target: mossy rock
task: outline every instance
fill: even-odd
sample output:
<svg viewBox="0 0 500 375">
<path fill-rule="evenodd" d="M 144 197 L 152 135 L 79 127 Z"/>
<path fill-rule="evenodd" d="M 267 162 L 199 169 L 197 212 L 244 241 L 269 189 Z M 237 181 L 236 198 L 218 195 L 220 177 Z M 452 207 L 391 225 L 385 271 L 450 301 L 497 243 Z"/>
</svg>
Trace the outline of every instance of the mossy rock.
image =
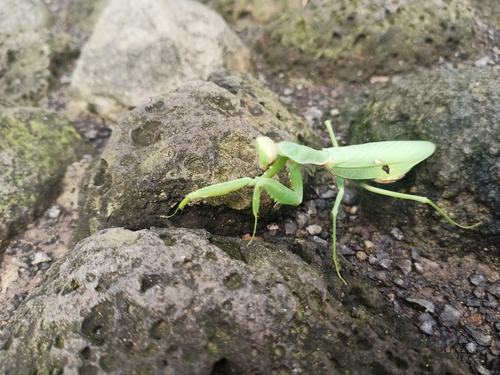
<svg viewBox="0 0 500 375">
<path fill-rule="evenodd" d="M 453 215 L 457 221 L 471 224 L 481 221 L 482 225 L 473 230 L 464 230 L 447 225 L 444 220 L 432 214 L 437 220 L 430 220 L 432 210 L 426 206 L 374 195 L 365 200 L 365 214 L 372 216 L 386 227 L 397 226 L 418 234 L 422 238 L 444 246 L 454 243 L 449 249 L 489 249 L 495 251 L 500 233 L 500 170 L 499 155 L 500 133 L 500 72 L 493 68 L 478 68 L 450 69 L 442 68 L 435 71 L 423 71 L 403 77 L 390 83 L 365 90 L 361 95 L 345 99 L 343 120 L 350 123 L 350 144 L 384 140 L 408 140 L 413 139 L 430 140 L 438 146 L 435 154 L 412 171 L 408 177 L 389 189 L 411 190 L 421 195 L 428 195 Z"/>
<path fill-rule="evenodd" d="M 82 146 L 80 138 L 70 123 L 63 117 L 57 114 L 33 108 L 23 107 L 12 107 L 3 102 L 0 106 L 0 248 L 5 245 L 8 238 L 22 229 L 47 207 L 58 192 L 58 184 L 63 176 L 67 165 L 76 159 L 77 149 Z"/>
<path fill-rule="evenodd" d="M 257 44 L 257 48 L 274 67 L 323 79 L 342 79 L 352 81 L 363 80 L 371 76 L 414 70 L 417 66 L 428 66 L 438 61 L 440 57 L 451 60 L 469 59 L 478 54 L 488 32 L 468 0 L 426 0 L 418 1 L 328 0 L 313 0 L 305 6 L 289 5 L 278 14 L 272 22 L 257 19 L 255 29 L 260 30 Z M 229 10 L 247 9 L 247 13 L 240 11 L 240 20 L 233 20 L 237 26 L 260 14 L 266 14 L 264 10 L 284 7 L 279 0 L 267 2 L 242 0 L 238 1 L 216 1 L 214 6 L 226 11 L 226 17 L 231 21 L 233 16 L 228 14 Z"/>
<path fill-rule="evenodd" d="M 71 84 L 72 98 L 68 111 L 72 117 L 88 111 L 96 112 L 104 118 L 116 121 L 132 107 L 139 106 L 149 98 L 177 88 L 189 80 L 207 79 L 209 75 L 221 69 L 230 69 L 235 72 L 245 73 L 251 71 L 251 63 L 249 51 L 239 38 L 218 14 L 207 7 L 194 1 L 185 1 L 167 0 L 163 1 L 145 0 L 138 2 L 112 0 L 107 2 L 96 24 L 91 37 L 84 46 L 73 73 Z"/>
<path fill-rule="evenodd" d="M 240 240 L 211 236 L 205 232 L 182 229 L 144 230 L 135 232 L 112 227 L 82 241 L 50 269 L 41 285 L 34 290 L 15 313 L 11 325 L 0 342 L 0 374 L 102 373 L 157 374 L 163 373 L 208 375 L 213 374 L 359 374 L 369 372 L 375 374 L 470 374 L 455 361 L 424 346 L 409 323 L 391 314 L 384 317 L 383 308 L 366 306 L 354 296 L 362 294 L 360 284 L 355 282 L 338 295 L 329 292 L 322 274 L 293 253 L 259 241 L 249 248 Z M 382 296 L 365 285 L 380 305 L 384 305 Z M 340 300 L 343 294 L 351 296 L 351 302 Z"/>
<path fill-rule="evenodd" d="M 131 112 L 129 116 L 115 127 L 111 139 L 92 170 L 84 194 L 82 230 L 91 232 L 105 227 L 120 226 L 132 229 L 148 228 L 153 225 L 164 226 L 167 222 L 164 216 L 171 212 L 187 193 L 208 185 L 242 177 L 260 175 L 254 145 L 255 138 L 260 135 L 266 135 L 276 140 L 288 140 L 311 141 L 312 133 L 301 118 L 289 112 L 279 101 L 276 95 L 248 76 L 236 76 L 216 75 L 210 82 L 194 81 L 177 90 L 154 99 Z M 198 211 L 189 207 L 185 209 L 185 215 L 179 215 L 173 218 L 174 222 L 185 225 L 212 228 L 216 227 L 237 233 L 243 227 L 247 229 L 252 221 L 247 215 L 243 221 L 237 212 L 229 210 L 223 214 L 219 208 L 199 207 Z M 212 205 L 224 205 L 233 209 L 249 208 L 252 192 L 248 189 L 223 197 L 207 201 Z M 263 201 L 264 205 L 270 207 L 270 201 Z"/>
</svg>

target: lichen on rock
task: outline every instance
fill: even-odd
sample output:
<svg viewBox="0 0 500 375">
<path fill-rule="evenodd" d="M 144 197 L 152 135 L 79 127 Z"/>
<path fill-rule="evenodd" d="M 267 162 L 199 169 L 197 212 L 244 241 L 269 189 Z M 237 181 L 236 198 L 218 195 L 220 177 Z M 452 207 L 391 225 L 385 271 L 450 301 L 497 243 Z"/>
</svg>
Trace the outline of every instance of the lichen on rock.
<svg viewBox="0 0 500 375">
<path fill-rule="evenodd" d="M 34 108 L 11 106 L 7 103 L 1 103 L 0 108 L 0 249 L 4 246 L 8 238 L 23 228 L 43 210 L 56 195 L 58 183 L 64 175 L 66 166 L 76 159 L 77 149 L 82 145 L 80 138 L 69 122 L 63 117 L 55 113 L 49 112 Z"/>
<path fill-rule="evenodd" d="M 112 227 L 84 240 L 49 270 L 43 283 L 33 292 L 16 312 L 10 329 L 0 342 L 0 373 L 97 373 L 101 372 L 195 374 L 233 373 L 242 374 L 260 373 L 264 374 L 299 373 L 311 374 L 362 373 L 368 368 L 379 373 L 396 373 L 419 374 L 423 368 L 429 374 L 450 373 L 464 375 L 469 373 L 454 361 L 422 346 L 412 329 L 399 330 L 401 319 L 385 320 L 379 315 L 380 311 L 363 305 L 362 300 L 351 299 L 356 305 L 354 315 L 351 304 L 328 291 L 322 274 L 292 253 L 258 241 L 250 250 L 241 240 L 212 236 L 203 231 L 180 229 L 145 230 L 134 232 Z M 362 294 L 353 287 L 352 294 Z"/>
</svg>

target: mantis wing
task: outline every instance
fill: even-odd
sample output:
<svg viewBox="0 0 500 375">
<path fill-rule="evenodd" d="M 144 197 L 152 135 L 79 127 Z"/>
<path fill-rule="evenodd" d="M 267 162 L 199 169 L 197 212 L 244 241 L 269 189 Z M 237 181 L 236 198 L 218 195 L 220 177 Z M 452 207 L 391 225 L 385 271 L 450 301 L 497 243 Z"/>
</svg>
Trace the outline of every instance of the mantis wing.
<svg viewBox="0 0 500 375">
<path fill-rule="evenodd" d="M 432 155 L 435 149 L 435 145 L 427 141 L 385 141 L 325 149 L 330 154 L 330 161 L 327 166 L 339 177 L 349 179 L 375 179 L 381 182 L 391 182 L 400 178 L 410 170 L 415 165 Z"/>
<path fill-rule="evenodd" d="M 278 150 L 279 155 L 286 157 L 301 165 L 307 164 L 322 165 L 326 164 L 330 159 L 330 154 L 327 149 L 320 150 L 316 150 L 312 148 L 294 143 L 285 141 L 277 144 Z"/>
</svg>

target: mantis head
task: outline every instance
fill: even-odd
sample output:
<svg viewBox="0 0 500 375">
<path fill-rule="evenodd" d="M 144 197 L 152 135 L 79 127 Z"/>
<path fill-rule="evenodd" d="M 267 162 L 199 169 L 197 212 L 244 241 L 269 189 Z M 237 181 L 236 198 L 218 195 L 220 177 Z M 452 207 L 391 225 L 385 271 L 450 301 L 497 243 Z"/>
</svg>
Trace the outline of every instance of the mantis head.
<svg viewBox="0 0 500 375">
<path fill-rule="evenodd" d="M 261 169 L 265 170 L 277 159 L 278 155 L 278 148 L 274 141 L 268 137 L 264 136 L 259 136 L 256 140 L 256 150 L 258 157 L 259 161 L 259 165 Z"/>
</svg>

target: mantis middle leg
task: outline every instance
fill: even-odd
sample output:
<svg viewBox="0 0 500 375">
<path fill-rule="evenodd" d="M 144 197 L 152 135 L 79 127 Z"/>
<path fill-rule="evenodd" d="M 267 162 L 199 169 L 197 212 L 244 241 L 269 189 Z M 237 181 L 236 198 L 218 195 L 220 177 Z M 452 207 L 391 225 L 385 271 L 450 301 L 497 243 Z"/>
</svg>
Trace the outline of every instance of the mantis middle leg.
<svg viewBox="0 0 500 375">
<path fill-rule="evenodd" d="M 359 184 L 365 189 L 371 192 L 400 199 L 411 200 L 430 205 L 433 208 L 441 215 L 450 223 L 464 229 L 471 229 L 481 224 L 482 223 L 478 223 L 471 225 L 463 225 L 458 223 L 451 218 L 444 210 L 440 208 L 433 202 L 429 198 L 421 196 L 401 193 L 383 189 L 372 186 L 365 183 Z"/>
<path fill-rule="evenodd" d="M 336 272 L 341 281 L 345 284 L 348 284 L 341 275 L 340 272 L 340 267 L 337 256 L 336 247 L 336 238 L 337 216 L 338 212 L 344 193 L 344 179 L 337 177 L 336 180 L 336 184 L 338 188 L 338 192 L 336 198 L 332 211 L 332 258 Z"/>
</svg>

